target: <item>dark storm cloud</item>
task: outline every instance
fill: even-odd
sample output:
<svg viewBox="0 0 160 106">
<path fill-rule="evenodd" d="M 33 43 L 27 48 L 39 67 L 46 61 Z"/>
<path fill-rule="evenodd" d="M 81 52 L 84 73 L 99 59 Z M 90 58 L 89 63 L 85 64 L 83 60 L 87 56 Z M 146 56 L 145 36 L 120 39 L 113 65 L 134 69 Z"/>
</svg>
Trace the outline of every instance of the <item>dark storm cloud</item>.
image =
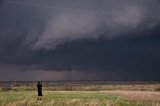
<svg viewBox="0 0 160 106">
<path fill-rule="evenodd" d="M 71 0 L 67 1 L 63 0 L 55 0 L 41 1 L 37 0 L 33 1 L 17 0 L 7 1 L 3 0 L 3 5 L 0 1 L 0 61 L 1 71 L 4 75 L 17 73 L 15 76 L 19 73 L 29 76 L 29 74 L 44 72 L 47 70 L 45 78 L 50 74 L 60 75 L 56 79 L 75 79 L 74 74 L 79 79 L 83 79 L 124 80 L 160 80 L 158 76 L 160 68 L 159 64 L 160 62 L 160 19 L 160 4 L 158 1 L 146 0 L 147 1 L 141 0 L 136 1 L 126 0 L 116 1 L 118 0 L 108 1 L 104 0 L 100 1 L 96 0 L 87 0 L 83 1 L 77 0 Z M 89 75 L 87 77 L 83 77 L 85 73 Z M 42 71 L 35 71 L 37 70 L 44 70 Z M 69 76 L 70 73 L 73 77 Z M 53 70 L 53 73 L 49 72 Z"/>
</svg>

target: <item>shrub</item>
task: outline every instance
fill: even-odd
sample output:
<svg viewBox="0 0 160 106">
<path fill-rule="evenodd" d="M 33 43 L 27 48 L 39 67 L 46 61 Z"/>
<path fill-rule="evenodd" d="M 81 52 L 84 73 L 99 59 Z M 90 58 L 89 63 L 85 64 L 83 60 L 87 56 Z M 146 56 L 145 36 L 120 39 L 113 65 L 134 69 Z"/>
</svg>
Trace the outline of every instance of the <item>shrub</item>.
<svg viewBox="0 0 160 106">
<path fill-rule="evenodd" d="M 2 87 L 2 91 L 10 91 L 11 89 L 11 87 Z"/>
<path fill-rule="evenodd" d="M 155 88 L 155 91 L 160 91 L 160 87 L 156 87 L 158 88 Z"/>
</svg>

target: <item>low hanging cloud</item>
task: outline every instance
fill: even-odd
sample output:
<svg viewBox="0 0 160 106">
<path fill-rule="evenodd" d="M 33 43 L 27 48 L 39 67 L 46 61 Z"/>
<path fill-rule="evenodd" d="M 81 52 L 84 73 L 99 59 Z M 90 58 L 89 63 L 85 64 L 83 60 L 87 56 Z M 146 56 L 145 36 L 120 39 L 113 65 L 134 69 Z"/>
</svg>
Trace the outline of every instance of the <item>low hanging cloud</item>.
<svg viewBox="0 0 160 106">
<path fill-rule="evenodd" d="M 44 48 L 48 49 L 53 48 L 59 44 L 66 42 L 69 42 L 74 40 L 91 38 L 95 38 L 97 36 L 92 35 L 91 33 L 95 32 L 95 31 L 97 28 L 99 23 L 96 21 L 96 17 L 94 15 L 90 14 L 72 14 L 74 13 L 67 14 L 63 13 L 55 16 L 53 20 L 49 20 L 47 25 L 46 29 L 42 35 L 42 37 L 41 35 L 36 43 L 35 42 L 34 48 Z"/>
<path fill-rule="evenodd" d="M 39 49 L 43 48 L 48 49 L 55 49 L 57 45 L 62 44 L 76 40 L 87 39 L 96 39 L 100 37 L 101 37 L 102 33 L 106 33 L 105 38 L 109 39 L 123 36 L 122 33 L 123 32 L 127 31 L 132 30 L 143 24 L 143 19 L 144 21 L 145 15 L 144 8 L 137 6 L 133 6 L 129 7 L 124 7 L 124 9 L 120 11 L 114 13 L 109 16 L 106 16 L 106 14 L 99 13 L 88 13 L 84 11 L 84 13 L 77 13 L 73 12 L 69 13 L 61 13 L 57 14 L 51 19 L 46 23 L 48 23 L 46 28 L 42 35 L 41 35 L 35 43 L 32 48 L 35 49 Z M 103 15 L 99 17 L 99 14 Z"/>
<path fill-rule="evenodd" d="M 39 17 L 43 16 L 42 20 L 45 22 L 40 26 L 44 28 L 39 28 L 35 25 L 32 27 L 28 28 L 27 35 L 22 45 L 31 47 L 33 50 L 46 49 L 51 50 L 49 49 L 54 49 L 59 45 L 78 40 L 88 39 L 89 40 L 95 40 L 103 36 L 104 38 L 109 39 L 116 39 L 122 37 L 127 37 L 132 35 L 131 33 L 136 30 L 136 32 L 143 30 L 153 29 L 159 23 L 159 19 L 155 21 L 156 17 L 160 17 L 160 14 L 153 15 L 152 12 L 160 8 L 154 4 L 156 2 L 143 1 L 145 2 L 134 0 L 136 1 L 110 1 L 106 1 L 102 0 L 102 5 L 97 1 L 91 2 L 90 0 L 84 1 L 74 1 L 70 0 L 70 2 L 62 1 L 60 7 L 49 6 L 45 5 L 40 2 L 38 3 L 26 2 L 24 1 L 20 2 L 16 1 L 9 1 L 5 3 L 12 3 L 9 5 L 18 5 L 24 8 L 28 7 L 39 8 L 41 9 L 37 11 L 32 14 L 37 14 L 38 12 Z M 50 0 L 50 4 L 60 3 L 59 2 L 53 1 L 52 3 Z M 45 12 L 49 10 L 53 12 Z M 41 21 L 38 19 L 37 23 Z M 149 21 L 154 21 L 156 22 L 147 22 Z M 26 24 L 24 21 L 22 23 Z M 25 29 L 22 29 L 22 33 L 23 31 Z M 33 21 L 29 22 L 30 23 Z"/>
<path fill-rule="evenodd" d="M 147 79 L 154 80 L 159 80 L 160 60 L 160 25 L 159 21 L 160 14 L 159 10 L 160 10 L 159 2 L 153 2 L 150 0 L 110 0 L 87 0 L 38 0 L 38 2 L 32 3 L 34 1 L 18 0 L 12 0 L 12 2 L 7 2 L 4 0 L 0 6 L 0 77 L 2 80 L 9 79 L 16 79 L 20 80 L 24 78 L 27 79 L 34 79 L 34 74 L 36 74 L 38 79 L 54 79 L 52 76 L 56 79 L 77 79 L 102 79 L 106 80 L 109 79 L 113 80 L 115 79 L 119 80 L 124 79 L 138 79 L 143 80 Z M 18 77 L 21 73 L 25 77 Z M 7 78 L 6 76 L 11 77 L 13 78 Z"/>
</svg>

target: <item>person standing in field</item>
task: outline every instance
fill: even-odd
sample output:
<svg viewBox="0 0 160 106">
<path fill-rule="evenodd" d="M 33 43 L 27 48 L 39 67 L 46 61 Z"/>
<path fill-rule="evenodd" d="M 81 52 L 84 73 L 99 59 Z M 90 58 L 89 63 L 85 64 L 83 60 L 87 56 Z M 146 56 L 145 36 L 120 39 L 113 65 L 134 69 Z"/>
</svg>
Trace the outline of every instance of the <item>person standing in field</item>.
<svg viewBox="0 0 160 106">
<path fill-rule="evenodd" d="M 42 82 L 38 82 L 37 86 L 38 96 L 38 100 L 42 100 L 42 95 L 43 97 L 42 93 L 42 89 L 43 85 L 42 87 Z"/>
</svg>

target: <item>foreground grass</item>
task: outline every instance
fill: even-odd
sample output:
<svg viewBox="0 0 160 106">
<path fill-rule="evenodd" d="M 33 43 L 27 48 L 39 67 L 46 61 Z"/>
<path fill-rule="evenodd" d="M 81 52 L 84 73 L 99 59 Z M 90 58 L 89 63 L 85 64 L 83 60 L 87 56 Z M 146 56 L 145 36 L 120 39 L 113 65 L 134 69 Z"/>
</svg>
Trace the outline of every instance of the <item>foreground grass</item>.
<svg viewBox="0 0 160 106">
<path fill-rule="evenodd" d="M 37 100 L 37 92 L 35 91 L 8 91 L 6 92 L 0 92 L 0 106 L 142 106 L 142 104 L 140 103 L 133 102 L 123 98 L 116 96 L 110 95 L 112 94 L 102 92 L 94 91 L 44 91 L 44 93 L 43 100 Z"/>
</svg>

